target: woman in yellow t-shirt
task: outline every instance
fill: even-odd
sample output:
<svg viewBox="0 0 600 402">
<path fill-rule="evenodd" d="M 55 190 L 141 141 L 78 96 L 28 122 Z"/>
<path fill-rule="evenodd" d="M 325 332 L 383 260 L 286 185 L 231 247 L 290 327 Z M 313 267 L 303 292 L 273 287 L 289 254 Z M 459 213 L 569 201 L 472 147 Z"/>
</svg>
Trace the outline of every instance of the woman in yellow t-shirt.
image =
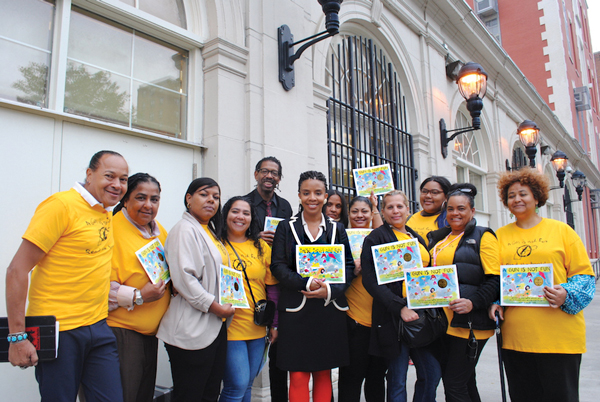
<svg viewBox="0 0 600 402">
<path fill-rule="evenodd" d="M 417 238 L 419 242 L 420 253 L 423 261 L 423 266 L 428 266 L 430 258 L 424 245 L 424 240 L 414 231 L 405 225 L 410 213 L 408 199 L 402 191 L 396 190 L 384 195 L 382 201 L 382 212 L 385 223 L 380 227 L 373 230 L 364 240 L 361 260 L 363 285 L 373 298 L 371 330 L 369 353 L 384 358 L 388 361 L 387 384 L 387 401 L 407 401 L 406 384 L 409 358 L 411 354 L 417 373 L 414 401 L 434 402 L 441 374 L 440 365 L 435 353 L 435 346 L 431 344 L 418 348 L 411 348 L 398 340 L 399 319 L 409 322 L 420 318 L 417 313 L 407 307 L 406 291 L 402 281 L 379 285 L 376 276 L 372 251 L 373 246 Z"/>
<path fill-rule="evenodd" d="M 529 168 L 502 174 L 498 184 L 499 193 L 503 203 L 516 218 L 516 222 L 509 224 L 497 230 L 502 264 L 513 265 L 551 263 L 553 267 L 553 286 L 537 289 L 533 282 L 531 292 L 542 292 L 551 307 L 507 307 L 503 310 L 499 305 L 493 305 L 490 309 L 490 317 L 494 317 L 496 310 L 504 321 L 502 326 L 503 342 L 503 357 L 505 364 L 511 401 L 579 401 L 578 384 L 581 358 L 586 349 L 585 323 L 582 310 L 592 300 L 595 290 L 595 277 L 584 245 L 574 230 L 564 223 L 539 216 L 536 208 L 544 206 L 548 198 L 549 182 L 545 175 Z"/>
<path fill-rule="evenodd" d="M 481 352 L 487 341 L 494 333 L 495 323 L 487 316 L 487 309 L 499 296 L 499 253 L 498 242 L 492 230 L 488 228 L 478 226 L 474 218 L 475 210 L 474 200 L 478 190 L 471 183 L 460 183 L 452 186 L 449 192 L 446 209 L 449 226 L 429 233 L 428 238 L 433 267 L 456 264 L 461 298 L 450 301 L 450 308 L 443 308 L 448 318 L 449 325 L 442 343 L 442 377 L 447 401 L 480 401 L 475 378 L 475 368 Z"/>
<path fill-rule="evenodd" d="M 222 389 L 219 401 L 223 402 L 238 401 L 250 402 L 252 383 L 260 371 L 265 345 L 266 327 L 254 324 L 254 301 L 275 298 L 271 296 L 273 292 L 267 292 L 267 286 L 277 284 L 270 271 L 271 249 L 266 242 L 260 239 L 261 226 L 258 221 L 253 205 L 248 198 L 238 196 L 230 199 L 223 207 L 223 213 L 224 221 L 222 239 L 226 246 L 231 257 L 232 267 L 237 270 L 245 271 L 243 277 L 245 291 L 250 309 L 237 309 L 227 333 L 227 355 Z M 275 321 L 270 329 L 270 342 L 275 341 L 277 337 L 277 325 Z M 276 290 L 277 286 L 270 286 L 269 290 Z"/>
<path fill-rule="evenodd" d="M 152 283 L 136 256 L 136 252 L 149 243 L 157 239 L 164 245 L 168 233 L 155 219 L 159 209 L 161 188 L 159 182 L 153 177 L 145 173 L 136 173 L 128 178 L 128 188 L 120 204 L 114 209 L 113 226 L 115 241 L 111 263 L 111 289 L 109 293 L 109 311 L 107 322 L 117 339 L 124 402 L 148 401 L 153 398 L 157 368 L 158 340 L 155 336 L 160 322 L 169 305 L 170 298 L 164 281 L 160 278 L 156 284 Z"/>
<path fill-rule="evenodd" d="M 370 341 L 371 325 L 371 314 L 373 299 L 363 286 L 362 281 L 360 259 L 355 259 L 355 268 L 354 272 L 356 276 L 345 294 L 349 308 L 347 312 L 348 334 L 349 338 L 350 364 L 340 368 L 340 376 L 338 388 L 340 401 L 356 402 L 360 401 L 362 384 L 365 383 L 364 390 L 366 399 L 370 402 L 383 402 L 385 398 L 385 373 L 388 367 L 382 357 L 369 355 L 368 350 Z M 349 205 L 349 220 L 352 229 L 376 229 L 382 225 L 382 220 L 377 205 L 377 198 L 372 192 L 369 198 L 358 196 L 352 199 Z"/>
<path fill-rule="evenodd" d="M 451 184 L 449 180 L 441 176 L 431 176 L 422 181 L 420 188 L 420 203 L 422 210 L 412 215 L 406 223 L 421 236 L 426 240 L 426 237 L 429 232 L 447 226 L 445 206 L 448 194 Z"/>
</svg>

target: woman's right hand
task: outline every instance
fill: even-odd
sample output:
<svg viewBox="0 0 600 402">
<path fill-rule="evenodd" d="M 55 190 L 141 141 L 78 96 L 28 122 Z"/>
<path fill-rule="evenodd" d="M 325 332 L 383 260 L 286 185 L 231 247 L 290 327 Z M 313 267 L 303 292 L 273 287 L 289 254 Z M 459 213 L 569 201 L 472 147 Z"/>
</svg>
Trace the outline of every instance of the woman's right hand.
<svg viewBox="0 0 600 402">
<path fill-rule="evenodd" d="M 413 310 L 412 310 L 407 307 L 403 307 L 401 311 L 401 317 L 404 322 L 409 322 L 417 320 L 420 316 Z"/>
<path fill-rule="evenodd" d="M 361 264 L 361 260 L 359 259 L 355 259 L 354 262 L 355 264 L 354 275 L 357 276 L 362 272 Z"/>
<path fill-rule="evenodd" d="M 501 320 L 504 320 L 503 313 L 503 309 L 500 305 L 496 304 L 492 304 L 489 308 L 488 310 L 490 319 L 495 321 L 496 320 L 495 316 L 496 312 L 497 311 Z"/>
<path fill-rule="evenodd" d="M 209 312 L 214 314 L 221 318 L 228 318 L 234 315 L 235 311 L 235 310 L 232 305 L 233 304 L 228 303 L 222 305 L 215 301 L 214 300 L 209 309 Z"/>
</svg>

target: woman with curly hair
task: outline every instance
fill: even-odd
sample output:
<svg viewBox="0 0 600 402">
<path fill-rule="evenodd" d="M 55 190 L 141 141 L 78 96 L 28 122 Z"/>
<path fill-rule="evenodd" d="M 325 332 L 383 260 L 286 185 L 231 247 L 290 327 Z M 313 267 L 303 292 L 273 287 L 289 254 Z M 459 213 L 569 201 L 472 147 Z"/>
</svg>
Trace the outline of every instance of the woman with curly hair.
<svg viewBox="0 0 600 402">
<path fill-rule="evenodd" d="M 255 209 L 249 198 L 237 196 L 230 199 L 223 207 L 223 213 L 224 221 L 222 238 L 231 258 L 232 268 L 243 271 L 244 286 L 250 309 L 237 309 L 232 321 L 227 331 L 227 354 L 223 386 L 219 400 L 223 402 L 236 401 L 250 402 L 252 383 L 260 371 L 265 344 L 266 327 L 254 324 L 254 315 L 255 301 L 269 299 L 276 293 L 276 287 L 272 286 L 273 292 L 267 292 L 267 286 L 277 283 L 271 275 L 270 267 L 271 259 L 271 250 L 267 243 L 260 238 L 261 226 L 256 217 Z M 276 323 L 270 330 L 271 341 L 275 340 L 277 336 Z"/>
<path fill-rule="evenodd" d="M 541 217 L 536 210 L 546 204 L 549 192 L 549 180 L 542 174 L 531 168 L 523 168 L 518 171 L 504 173 L 498 183 L 499 194 L 503 203 L 517 220 L 497 230 L 501 261 L 505 265 L 542 264 L 552 263 L 554 287 L 543 287 L 543 294 L 551 307 L 536 307 L 514 306 L 503 308 L 495 304 L 490 307 L 490 319 L 497 312 L 504 321 L 502 326 L 503 340 L 503 354 L 511 401 L 579 401 L 578 382 L 582 354 L 586 351 L 585 323 L 582 310 L 589 304 L 595 294 L 595 277 L 585 247 L 576 232 L 565 223 Z"/>
</svg>

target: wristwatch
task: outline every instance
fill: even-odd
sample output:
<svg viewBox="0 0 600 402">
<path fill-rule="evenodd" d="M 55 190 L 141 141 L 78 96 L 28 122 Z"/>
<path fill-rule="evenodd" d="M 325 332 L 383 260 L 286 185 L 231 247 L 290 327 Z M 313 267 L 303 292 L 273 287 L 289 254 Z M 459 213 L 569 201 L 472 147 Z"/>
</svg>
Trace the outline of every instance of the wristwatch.
<svg viewBox="0 0 600 402">
<path fill-rule="evenodd" d="M 135 305 L 142 305 L 144 301 L 143 300 L 141 292 L 139 289 L 135 289 L 134 292 L 135 295 L 134 300 Z"/>
</svg>

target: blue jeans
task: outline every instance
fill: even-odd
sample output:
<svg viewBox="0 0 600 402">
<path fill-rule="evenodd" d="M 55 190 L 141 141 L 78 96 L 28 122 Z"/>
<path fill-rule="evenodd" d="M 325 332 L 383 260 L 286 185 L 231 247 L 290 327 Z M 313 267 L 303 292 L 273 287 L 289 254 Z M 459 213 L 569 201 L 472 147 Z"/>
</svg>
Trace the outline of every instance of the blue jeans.
<svg viewBox="0 0 600 402">
<path fill-rule="evenodd" d="M 81 383 L 87 402 L 123 402 L 123 396 L 119 366 L 116 338 L 104 319 L 94 324 L 60 332 L 58 357 L 53 360 L 39 362 L 35 370 L 42 402 L 70 402 L 76 400 L 78 391 Z"/>
<path fill-rule="evenodd" d="M 406 382 L 409 357 L 412 359 L 416 369 L 417 379 L 414 390 L 413 402 L 435 402 L 437 387 L 441 378 L 441 369 L 439 361 L 435 355 L 435 349 L 436 345 L 432 344 L 421 348 L 415 348 L 411 349 L 401 343 L 401 352 L 399 356 L 391 360 L 388 367 L 387 378 L 387 402 L 407 402 Z"/>
<path fill-rule="evenodd" d="M 226 363 L 222 389 L 219 402 L 232 402 L 236 401 L 251 402 L 251 388 L 254 380 L 260 371 L 265 344 L 265 338 L 259 338 L 259 339 L 243 341 L 228 341 Z"/>
</svg>

